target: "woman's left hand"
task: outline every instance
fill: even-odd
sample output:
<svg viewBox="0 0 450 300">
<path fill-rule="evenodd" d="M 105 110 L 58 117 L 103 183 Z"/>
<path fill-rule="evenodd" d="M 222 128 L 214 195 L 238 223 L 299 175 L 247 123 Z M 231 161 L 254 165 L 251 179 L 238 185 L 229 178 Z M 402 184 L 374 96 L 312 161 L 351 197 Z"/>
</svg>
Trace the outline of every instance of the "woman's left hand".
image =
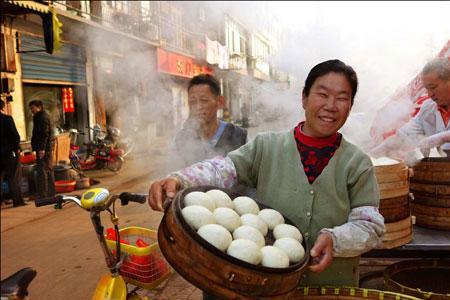
<svg viewBox="0 0 450 300">
<path fill-rule="evenodd" d="M 331 234 L 324 232 L 319 235 L 313 247 L 310 252 L 312 264 L 308 268 L 313 272 L 319 273 L 325 270 L 329 266 L 330 266 L 333 260 L 333 240 Z"/>
</svg>

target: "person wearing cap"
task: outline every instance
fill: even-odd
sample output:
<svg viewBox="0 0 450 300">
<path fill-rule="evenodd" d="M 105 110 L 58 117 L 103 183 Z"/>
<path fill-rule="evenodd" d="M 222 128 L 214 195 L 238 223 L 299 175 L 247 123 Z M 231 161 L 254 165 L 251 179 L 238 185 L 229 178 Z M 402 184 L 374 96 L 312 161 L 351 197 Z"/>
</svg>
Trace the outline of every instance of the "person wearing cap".
<svg viewBox="0 0 450 300">
<path fill-rule="evenodd" d="M 212 185 L 224 188 L 231 188 L 239 182 L 256 188 L 258 199 L 265 205 L 277 210 L 292 221 L 301 231 L 311 248 L 310 252 L 312 264 L 300 282 L 301 285 L 310 286 L 315 285 L 358 286 L 358 278 L 359 256 L 380 244 L 385 229 L 384 219 L 378 210 L 379 200 L 379 191 L 371 159 L 360 149 L 346 140 L 338 130 L 343 126 L 349 115 L 357 89 L 358 81 L 354 69 L 339 60 L 330 60 L 321 63 L 312 68 L 306 79 L 302 94 L 302 105 L 305 111 L 305 119 L 289 131 L 260 133 L 251 141 L 224 157 L 217 157 L 195 164 L 171 174 L 166 178 L 152 182 L 149 191 L 149 205 L 155 210 L 161 210 L 165 197 L 173 198 L 178 190 L 193 186 Z"/>
<path fill-rule="evenodd" d="M 448 58 L 436 58 L 427 63 L 424 67 L 421 73 L 422 82 L 427 91 L 428 95 L 431 99 L 425 101 L 422 105 L 417 115 L 399 129 L 397 131 L 395 135 L 387 139 L 381 144 L 370 151 L 370 155 L 374 157 L 387 156 L 403 159 L 408 151 L 416 147 L 420 148 L 424 156 L 428 156 L 431 147 L 439 147 L 450 155 L 450 62 Z"/>
<path fill-rule="evenodd" d="M 214 77 L 208 74 L 201 74 L 192 78 L 188 84 L 188 98 L 189 114 L 188 119 L 184 122 L 183 127 L 176 135 L 174 139 L 174 148 L 177 154 L 171 157 L 174 159 L 181 159 L 180 166 L 186 166 L 205 159 L 220 155 L 224 156 L 229 152 L 238 148 L 247 142 L 247 131 L 239 126 L 218 119 L 217 114 L 218 110 L 224 106 L 224 98 L 220 93 L 220 84 Z"/>
</svg>

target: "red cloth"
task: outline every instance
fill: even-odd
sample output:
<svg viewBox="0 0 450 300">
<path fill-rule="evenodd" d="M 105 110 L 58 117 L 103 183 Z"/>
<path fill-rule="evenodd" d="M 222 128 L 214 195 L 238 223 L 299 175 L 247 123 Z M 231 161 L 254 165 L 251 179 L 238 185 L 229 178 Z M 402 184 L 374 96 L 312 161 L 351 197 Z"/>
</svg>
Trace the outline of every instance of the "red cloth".
<svg viewBox="0 0 450 300">
<path fill-rule="evenodd" d="M 310 184 L 312 184 L 315 180 L 322 172 L 327 165 L 329 161 L 333 156 L 340 144 L 343 136 L 339 133 L 334 134 L 334 135 L 324 139 L 319 139 L 308 136 L 303 133 L 301 129 L 303 126 L 304 122 L 300 122 L 294 129 L 294 135 L 304 170 Z"/>
<path fill-rule="evenodd" d="M 450 110 L 446 110 L 443 108 L 438 106 L 438 110 L 440 113 L 444 122 L 445 126 L 447 127 L 448 124 L 450 120 Z"/>
</svg>

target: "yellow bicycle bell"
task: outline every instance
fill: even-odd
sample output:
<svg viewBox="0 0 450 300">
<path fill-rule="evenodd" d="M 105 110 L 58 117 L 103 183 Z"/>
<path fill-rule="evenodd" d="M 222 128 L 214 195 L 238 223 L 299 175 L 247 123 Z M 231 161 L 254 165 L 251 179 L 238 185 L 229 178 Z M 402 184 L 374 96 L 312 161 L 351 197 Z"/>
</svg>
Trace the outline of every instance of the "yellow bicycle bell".
<svg viewBox="0 0 450 300">
<path fill-rule="evenodd" d="M 97 207 L 103 205 L 107 200 L 109 196 L 109 192 L 107 189 L 103 188 L 94 188 L 88 190 L 82 194 L 81 201 L 81 207 L 88 210 L 92 208 L 93 207 Z"/>
</svg>

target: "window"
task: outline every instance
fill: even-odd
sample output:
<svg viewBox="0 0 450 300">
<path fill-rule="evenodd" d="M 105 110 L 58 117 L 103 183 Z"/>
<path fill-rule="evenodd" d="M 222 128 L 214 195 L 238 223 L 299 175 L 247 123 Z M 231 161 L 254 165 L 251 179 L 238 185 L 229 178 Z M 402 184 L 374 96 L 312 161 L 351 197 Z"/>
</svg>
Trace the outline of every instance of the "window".
<svg viewBox="0 0 450 300">
<path fill-rule="evenodd" d="M 245 46 L 246 41 L 244 37 L 240 36 L 240 51 L 237 51 L 241 53 L 246 53 L 246 44 Z"/>
<path fill-rule="evenodd" d="M 143 22 L 147 22 L 151 20 L 151 13 L 150 2 L 148 1 L 141 1 L 141 12 L 142 20 Z"/>
</svg>

